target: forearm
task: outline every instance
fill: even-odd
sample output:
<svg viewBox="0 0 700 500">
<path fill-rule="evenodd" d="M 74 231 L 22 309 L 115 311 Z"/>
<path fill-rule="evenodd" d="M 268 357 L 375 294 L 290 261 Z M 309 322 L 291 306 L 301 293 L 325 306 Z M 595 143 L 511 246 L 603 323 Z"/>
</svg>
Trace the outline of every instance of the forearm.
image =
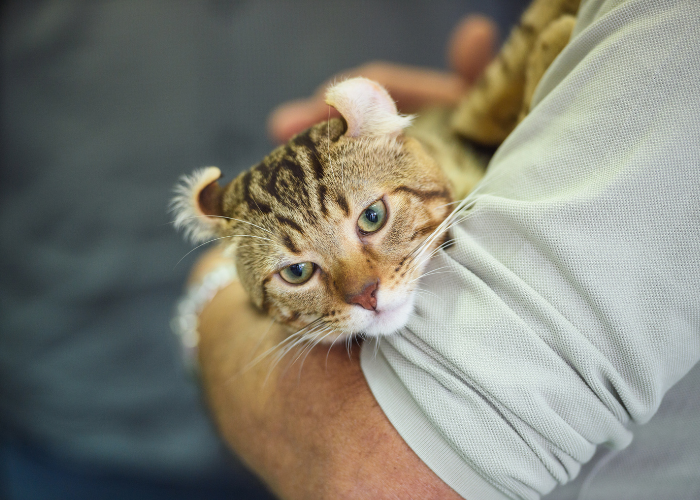
<svg viewBox="0 0 700 500">
<path fill-rule="evenodd" d="M 300 350 L 294 349 L 275 366 L 273 354 L 250 366 L 252 360 L 285 338 L 285 331 L 277 324 L 270 326 L 270 319 L 252 309 L 241 286 L 236 283 L 221 291 L 203 312 L 200 319 L 202 382 L 220 430 L 230 445 L 253 470 L 282 498 L 460 498 L 424 465 L 397 433 L 375 401 L 360 370 L 358 346 L 349 357 L 344 346 L 336 346 L 329 350 L 320 346 L 293 362 Z"/>
</svg>

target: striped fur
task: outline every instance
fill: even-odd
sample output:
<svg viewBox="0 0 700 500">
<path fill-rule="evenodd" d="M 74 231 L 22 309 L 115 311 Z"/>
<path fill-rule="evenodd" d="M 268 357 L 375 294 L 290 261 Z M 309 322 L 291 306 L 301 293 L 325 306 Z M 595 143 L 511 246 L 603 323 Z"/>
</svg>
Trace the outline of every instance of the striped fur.
<svg viewBox="0 0 700 500">
<path fill-rule="evenodd" d="M 275 150 L 257 165 L 242 174 L 223 189 L 222 212 L 224 226 L 216 233 L 232 246 L 241 281 L 256 305 L 281 322 L 299 329 L 320 318 L 326 326 L 327 341 L 354 334 L 389 334 L 403 326 L 410 313 L 416 281 L 425 264 L 411 261 L 408 255 L 444 220 L 450 209 L 451 193 L 448 182 L 440 169 L 415 139 L 382 135 L 356 138 L 345 136 L 346 124 L 342 119 L 333 119 L 309 129 Z M 357 220 L 367 206 L 379 199 L 384 200 L 389 212 L 387 224 L 377 233 L 364 236 L 357 231 Z M 279 271 L 290 264 L 309 261 L 318 267 L 310 281 L 298 286 L 287 284 L 279 275 Z M 357 293 L 367 282 L 379 281 L 377 311 L 371 311 L 347 302 L 347 297 Z"/>
</svg>

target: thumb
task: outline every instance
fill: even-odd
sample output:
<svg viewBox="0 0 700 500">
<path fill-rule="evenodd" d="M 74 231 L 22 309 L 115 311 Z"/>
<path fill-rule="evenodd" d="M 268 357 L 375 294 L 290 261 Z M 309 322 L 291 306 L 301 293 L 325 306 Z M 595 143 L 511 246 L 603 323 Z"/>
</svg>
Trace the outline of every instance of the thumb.
<svg viewBox="0 0 700 500">
<path fill-rule="evenodd" d="M 455 28 L 450 38 L 448 46 L 448 62 L 450 67 L 459 74 L 465 82 L 472 83 L 476 80 L 493 58 L 495 53 L 498 37 L 498 28 L 492 20 L 484 16 L 478 15 L 471 15 L 462 19 Z"/>
</svg>

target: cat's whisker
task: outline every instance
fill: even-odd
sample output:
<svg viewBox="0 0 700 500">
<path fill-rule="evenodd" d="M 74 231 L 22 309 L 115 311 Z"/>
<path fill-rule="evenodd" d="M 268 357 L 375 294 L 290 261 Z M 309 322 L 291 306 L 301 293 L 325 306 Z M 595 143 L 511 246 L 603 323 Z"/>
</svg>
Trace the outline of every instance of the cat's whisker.
<svg viewBox="0 0 700 500">
<path fill-rule="evenodd" d="M 416 267 L 423 264 L 429 260 L 439 251 L 446 248 L 452 246 L 455 242 L 455 238 L 450 238 L 430 252 L 427 256 L 423 255 L 429 246 L 428 247 L 424 247 L 418 252 L 416 254 L 413 261 L 416 263 Z M 460 219 L 456 220 L 451 224 L 445 228 L 445 232 L 449 231 L 452 227 L 462 222 L 467 219 L 470 215 L 466 215 Z"/>
<path fill-rule="evenodd" d="M 279 245 L 279 243 L 269 238 L 264 237 L 260 236 L 245 234 L 235 234 L 237 235 L 233 235 L 225 236 L 225 238 L 242 237 L 247 237 L 264 240 L 269 241 L 276 245 Z"/>
<path fill-rule="evenodd" d="M 270 244 L 258 243 L 260 244 L 253 244 L 237 245 L 236 249 L 246 248 L 265 247 L 273 247 L 276 245 Z"/>
<path fill-rule="evenodd" d="M 416 288 L 415 290 L 414 288 L 414 292 L 428 294 L 444 302 L 444 299 L 435 293 L 425 289 L 420 288 Z"/>
<path fill-rule="evenodd" d="M 437 247 L 431 252 L 430 257 L 434 256 L 436 254 L 440 251 L 449 248 L 455 243 L 455 239 L 454 238 L 450 238 L 444 242 Z"/>
<path fill-rule="evenodd" d="M 269 238 L 264 237 L 260 236 L 244 234 L 233 235 L 225 236 L 225 238 L 238 238 L 236 237 L 245 238 L 252 238 L 258 240 L 268 241 L 267 245 L 272 246 L 279 248 L 281 248 L 284 246 L 282 244 Z"/>
<path fill-rule="evenodd" d="M 298 336 L 296 333 L 291 335 L 272 347 L 268 349 L 264 352 L 248 363 L 241 371 L 243 373 L 250 369 L 256 365 L 268 356 L 276 351 L 284 349 L 286 344 L 297 340 Z"/>
<path fill-rule="evenodd" d="M 375 360 L 378 354 L 378 351 L 381 338 L 382 337 L 377 337 L 376 340 L 374 350 L 374 356 Z"/>
<path fill-rule="evenodd" d="M 457 215 L 466 207 L 470 209 L 474 202 L 465 203 L 464 199 L 439 226 L 409 254 L 415 256 L 415 258 L 420 258 L 425 251 L 433 244 L 435 240 L 456 224 L 463 221 L 463 217 L 457 221 Z"/>
<path fill-rule="evenodd" d="M 272 319 L 268 327 L 251 351 L 251 354 L 253 354 L 259 349 L 262 344 L 262 343 L 267 336 L 271 330 L 273 325 L 274 325 L 275 321 L 276 320 Z"/>
<path fill-rule="evenodd" d="M 188 252 L 178 261 L 174 267 L 174 268 L 178 267 L 176 266 L 189 255 L 193 252 L 197 250 L 199 248 L 215 241 L 227 238 L 229 237 L 225 236 L 221 237 L 215 238 L 200 244 L 195 247 Z"/>
<path fill-rule="evenodd" d="M 417 269 L 421 267 L 428 261 L 438 252 L 442 249 L 446 248 L 450 246 L 454 243 L 454 239 L 451 238 L 439 245 L 434 249 L 426 256 L 421 257 L 420 259 L 415 257 L 410 257 L 409 262 L 407 268 L 407 273 L 413 273 Z"/>
<path fill-rule="evenodd" d="M 323 329 L 327 326 L 327 322 L 321 318 L 319 318 L 313 322 L 312 321 L 313 326 L 309 328 L 305 328 L 294 334 L 299 336 L 298 340 L 293 343 L 298 345 L 298 344 L 309 340 L 315 337 L 318 331 Z M 282 354 L 282 357 L 294 347 L 292 345 L 286 352 Z"/>
<path fill-rule="evenodd" d="M 285 340 L 277 344 L 260 355 L 256 357 L 250 361 L 245 365 L 236 373 L 226 380 L 226 384 L 230 384 L 232 382 L 238 377 L 244 374 L 248 371 L 254 367 L 265 358 L 269 354 L 280 347 L 285 341 L 290 340 L 287 337 Z M 269 372 L 268 375 L 269 378 Z"/>
<path fill-rule="evenodd" d="M 253 198 L 253 202 L 254 202 L 259 212 L 262 212 L 262 210 L 258 204 L 257 200 Z M 273 236 L 278 236 L 274 233 L 270 232 Z M 261 227 L 261 229 L 265 229 L 263 228 Z"/>
<path fill-rule="evenodd" d="M 274 346 L 268 349 L 254 359 L 242 369 L 245 371 L 251 368 L 256 364 L 269 355 L 274 352 L 285 347 L 285 345 L 294 341 L 299 337 L 303 337 L 309 331 L 317 327 L 323 322 L 322 318 L 318 318 L 299 330 L 293 333 Z"/>
<path fill-rule="evenodd" d="M 423 240 L 409 253 L 409 257 L 413 259 L 418 258 L 423 254 L 426 249 L 430 248 L 435 239 L 441 235 L 443 231 L 439 226 L 434 232 L 429 235 Z"/>
<path fill-rule="evenodd" d="M 435 239 L 439 237 L 454 223 L 454 218 L 455 220 L 465 208 L 468 210 L 474 202 L 466 202 L 466 199 L 460 202 L 459 204 L 438 226 L 418 247 L 419 248 L 418 252 L 422 251 L 426 247 L 431 245 Z"/>
<path fill-rule="evenodd" d="M 445 229 L 445 231 L 449 231 L 451 228 L 459 224 L 472 217 L 474 213 L 470 212 L 466 212 L 462 217 L 451 222 Z"/>
<path fill-rule="evenodd" d="M 288 349 L 281 358 L 284 358 L 289 351 L 296 347 L 302 346 L 301 350 L 293 358 L 288 364 L 283 373 L 284 375 L 289 368 L 299 360 L 303 355 L 305 359 L 308 354 L 317 344 L 319 340 L 322 340 L 330 329 L 330 327 L 324 322 L 320 329 L 316 329 L 313 333 L 307 333 L 302 337 L 303 343 L 296 342 L 295 345 Z M 303 368 L 303 360 L 301 365 Z"/>
<path fill-rule="evenodd" d="M 463 200 L 457 200 L 441 205 L 440 205 L 435 208 L 442 208 L 460 203 Z"/>
<path fill-rule="evenodd" d="M 411 280 L 406 284 L 409 284 L 414 283 L 421 280 L 426 277 L 433 275 L 442 274 L 446 274 L 451 272 L 453 271 L 446 271 L 438 270 L 436 269 L 422 274 Z"/>
<path fill-rule="evenodd" d="M 427 255 L 411 260 L 408 267 L 408 271 L 412 273 L 415 270 L 420 268 L 430 260 L 436 254 L 441 250 L 450 246 L 455 242 L 451 239 L 437 247 Z"/>
<path fill-rule="evenodd" d="M 225 381 L 225 385 L 230 383 L 237 377 L 244 373 L 251 368 L 260 361 L 261 357 L 260 359 L 251 360 L 236 374 L 235 374 Z M 254 347 L 250 351 L 251 357 L 258 350 L 260 346 L 271 330 L 276 320 L 272 319 L 268 327 L 262 335 Z"/>
<path fill-rule="evenodd" d="M 448 274 L 453 272 L 454 271 L 450 269 L 446 270 L 439 270 L 435 269 L 437 270 L 432 270 L 428 272 L 421 275 L 421 278 L 433 275 L 442 274 Z"/>
<path fill-rule="evenodd" d="M 412 283 L 416 281 L 419 281 L 425 277 L 432 275 L 446 274 L 450 274 L 454 272 L 453 270 L 449 270 L 445 271 L 437 271 L 424 274 L 408 283 Z"/>
<path fill-rule="evenodd" d="M 325 327 L 313 332 L 313 336 L 310 334 L 305 335 L 305 339 L 308 344 L 302 350 L 300 354 L 295 357 L 292 361 L 292 363 L 296 362 L 304 353 L 309 346 L 313 346 L 316 339 L 323 335 L 330 330 L 330 327 L 326 325 L 323 326 Z"/>
<path fill-rule="evenodd" d="M 339 340 L 340 336 L 337 336 L 333 341 L 330 346 L 327 352 L 325 363 L 325 368 L 327 372 L 328 364 L 328 358 L 331 351 L 336 342 Z M 336 328 L 332 331 L 337 332 Z"/>
<path fill-rule="evenodd" d="M 239 222 L 253 226 L 262 230 L 266 232 L 275 237 L 276 237 L 276 234 L 269 230 L 259 225 L 240 219 L 225 216 L 213 215 L 195 215 L 197 216 L 183 217 L 182 221 L 188 220 L 196 218 L 220 218 Z M 172 221 L 168 224 L 174 224 L 178 221 Z"/>
<path fill-rule="evenodd" d="M 239 234 L 233 235 L 224 236 L 212 239 L 198 245 L 185 254 L 176 264 L 174 268 L 183 260 L 189 255 L 201 247 L 208 244 L 218 240 L 227 239 L 238 237 L 245 237 L 258 239 L 270 241 L 272 244 L 280 246 L 280 244 L 268 238 L 260 236 L 243 234 Z"/>
<path fill-rule="evenodd" d="M 420 261 L 416 261 L 416 262 L 420 262 L 420 266 L 422 263 L 426 262 L 430 259 L 441 250 L 445 248 L 447 248 L 452 245 L 455 241 L 454 239 L 450 238 L 450 239 L 439 245 Z"/>
<path fill-rule="evenodd" d="M 422 274 L 419 276 L 409 281 L 408 280 L 408 284 L 412 283 L 421 279 L 427 276 L 429 276 L 435 274 L 443 274 L 440 272 L 443 268 L 444 269 L 448 268 L 448 266 L 443 266 L 431 270 Z"/>
<path fill-rule="evenodd" d="M 422 274 L 421 276 L 427 276 L 443 269 L 450 267 L 445 265 L 446 266 L 441 266 L 430 270 Z"/>
<path fill-rule="evenodd" d="M 236 245 L 236 249 L 246 248 L 265 247 L 269 248 L 272 247 L 279 247 L 280 245 L 276 243 L 254 242 L 256 243 L 249 243 L 245 244 L 237 243 Z"/>
<path fill-rule="evenodd" d="M 263 385 L 265 385 L 270 376 L 276 367 L 287 354 L 293 349 L 303 343 L 308 342 L 308 336 L 302 334 L 291 343 L 280 351 L 275 357 L 272 364 L 269 369 Z"/>
<path fill-rule="evenodd" d="M 304 363 L 306 359 L 312 350 L 320 344 L 323 340 L 336 331 L 333 327 L 329 327 L 324 334 L 318 336 L 316 340 L 311 343 L 308 349 L 301 362 L 299 369 L 299 377 L 301 376 L 301 372 L 303 368 Z"/>
</svg>

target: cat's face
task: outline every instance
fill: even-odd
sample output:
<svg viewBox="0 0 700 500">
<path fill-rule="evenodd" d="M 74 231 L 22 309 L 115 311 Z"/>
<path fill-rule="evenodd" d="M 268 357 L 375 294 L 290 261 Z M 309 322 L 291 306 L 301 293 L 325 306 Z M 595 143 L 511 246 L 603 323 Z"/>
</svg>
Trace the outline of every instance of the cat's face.
<svg viewBox="0 0 700 500">
<path fill-rule="evenodd" d="M 279 321 L 297 330 L 312 324 L 307 331 L 326 342 L 332 342 L 347 335 L 364 334 L 371 336 L 390 334 L 404 326 L 412 311 L 415 291 L 430 254 L 444 240 L 434 232 L 450 211 L 450 190 L 445 176 L 416 140 L 396 133 L 349 135 L 354 123 L 335 119 L 312 127 L 274 151 L 260 163 L 222 189 L 203 174 L 196 192 L 203 214 L 213 216 L 216 237 L 225 237 L 234 254 L 240 279 L 255 304 Z M 208 174 L 216 178 L 218 171 Z"/>
</svg>

